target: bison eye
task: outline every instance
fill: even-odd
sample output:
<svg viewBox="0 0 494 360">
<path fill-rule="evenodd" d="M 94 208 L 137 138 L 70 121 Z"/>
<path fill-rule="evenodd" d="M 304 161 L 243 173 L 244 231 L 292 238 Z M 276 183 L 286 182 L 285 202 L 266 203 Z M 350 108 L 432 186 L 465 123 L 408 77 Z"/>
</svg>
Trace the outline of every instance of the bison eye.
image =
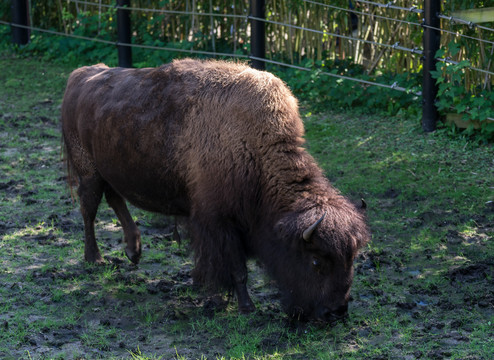
<svg viewBox="0 0 494 360">
<path fill-rule="evenodd" d="M 314 257 L 312 260 L 312 265 L 315 269 L 319 269 L 321 266 L 321 261 L 317 258 Z"/>
</svg>

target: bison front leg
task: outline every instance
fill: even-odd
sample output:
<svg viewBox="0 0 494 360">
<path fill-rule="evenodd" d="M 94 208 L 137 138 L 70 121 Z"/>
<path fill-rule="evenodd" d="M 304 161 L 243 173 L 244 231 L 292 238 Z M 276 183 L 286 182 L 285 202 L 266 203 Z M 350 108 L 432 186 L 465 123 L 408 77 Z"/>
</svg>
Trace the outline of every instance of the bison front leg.
<svg viewBox="0 0 494 360">
<path fill-rule="evenodd" d="M 236 295 L 237 295 L 239 312 L 243 314 L 247 314 L 255 311 L 255 306 L 250 297 L 248 293 L 247 286 L 247 270 L 244 265 L 243 268 L 233 274 L 233 278 Z"/>
<path fill-rule="evenodd" d="M 221 288 L 234 289 L 237 296 L 239 313 L 249 313 L 255 310 L 255 306 L 250 297 L 247 290 L 247 272 L 245 252 L 240 231 L 229 221 L 222 217 L 209 218 L 206 216 L 192 216 L 190 223 L 192 245 L 196 261 L 196 265 L 193 274 L 194 281 L 208 288 Z"/>
<path fill-rule="evenodd" d="M 115 212 L 123 228 L 126 245 L 125 251 L 127 256 L 132 263 L 137 264 L 139 261 L 141 254 L 141 238 L 139 229 L 133 220 L 129 212 L 124 199 L 111 188 L 108 184 L 105 190 L 105 197 L 108 203 Z"/>
</svg>

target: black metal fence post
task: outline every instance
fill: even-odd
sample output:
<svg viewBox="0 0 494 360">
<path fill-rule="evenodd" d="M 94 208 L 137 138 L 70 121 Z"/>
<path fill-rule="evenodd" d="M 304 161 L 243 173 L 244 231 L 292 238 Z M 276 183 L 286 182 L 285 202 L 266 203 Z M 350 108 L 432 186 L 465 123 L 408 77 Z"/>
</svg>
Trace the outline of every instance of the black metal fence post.
<svg viewBox="0 0 494 360">
<path fill-rule="evenodd" d="M 251 19 L 251 55 L 257 58 L 265 58 L 265 23 L 262 21 L 254 19 Z M 265 19 L 265 0 L 251 0 L 251 15 L 256 18 Z M 265 64 L 262 60 L 252 59 L 252 67 L 261 70 L 265 70 Z"/>
<path fill-rule="evenodd" d="M 117 46 L 118 50 L 118 58 L 119 66 L 128 68 L 132 67 L 132 49 L 130 45 L 131 43 L 131 31 L 130 10 L 123 8 L 124 6 L 130 7 L 130 0 L 117 0 L 117 5 L 119 6 L 117 10 L 117 24 L 118 42 Z M 123 44 L 130 44 L 128 45 L 121 45 Z"/>
<path fill-rule="evenodd" d="M 438 16 L 440 12 L 441 0 L 424 0 L 424 25 L 423 40 L 424 52 L 423 75 L 423 87 L 422 91 L 423 101 L 422 127 L 425 132 L 431 132 L 435 130 L 438 117 L 438 112 L 435 103 L 438 90 L 436 82 L 432 77 L 430 72 L 436 70 L 436 64 L 435 55 L 440 46 L 440 30 L 435 30 L 440 28 L 440 19 Z M 428 26 L 436 28 L 436 29 L 429 28 Z"/>
<path fill-rule="evenodd" d="M 29 41 L 29 29 L 24 27 L 18 27 L 14 25 L 28 26 L 29 22 L 29 11 L 28 0 L 12 0 L 11 8 L 12 22 L 12 35 L 14 43 L 20 45 L 26 45 Z"/>
</svg>

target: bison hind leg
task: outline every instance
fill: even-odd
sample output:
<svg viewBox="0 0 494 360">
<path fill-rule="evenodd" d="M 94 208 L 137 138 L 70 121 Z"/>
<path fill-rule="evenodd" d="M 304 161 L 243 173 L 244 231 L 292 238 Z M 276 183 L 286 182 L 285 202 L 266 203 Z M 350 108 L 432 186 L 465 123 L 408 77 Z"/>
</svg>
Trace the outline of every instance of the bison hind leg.
<svg viewBox="0 0 494 360">
<path fill-rule="evenodd" d="M 108 184 L 105 189 L 105 198 L 116 214 L 122 226 L 124 233 L 124 237 L 126 244 L 125 252 L 130 261 L 135 264 L 139 262 L 141 254 L 141 237 L 139 229 L 133 220 L 129 212 L 124 199 Z"/>
<path fill-rule="evenodd" d="M 91 176 L 85 177 L 79 177 L 79 182 L 78 193 L 80 201 L 80 208 L 84 223 L 85 239 L 85 243 L 84 254 L 85 260 L 91 263 L 103 263 L 104 261 L 101 255 L 95 239 L 94 223 L 97 211 L 102 198 L 104 187 L 104 182 L 98 173 Z"/>
</svg>

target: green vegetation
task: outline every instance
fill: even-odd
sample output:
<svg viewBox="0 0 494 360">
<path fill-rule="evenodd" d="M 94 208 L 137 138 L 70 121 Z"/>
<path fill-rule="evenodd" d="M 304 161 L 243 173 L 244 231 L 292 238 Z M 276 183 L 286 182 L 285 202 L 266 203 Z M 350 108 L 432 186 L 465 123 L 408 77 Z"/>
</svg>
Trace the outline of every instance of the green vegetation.
<svg viewBox="0 0 494 360">
<path fill-rule="evenodd" d="M 121 228 L 112 211 L 103 203 L 98 215 L 97 238 L 108 265 L 95 266 L 84 263 L 82 219 L 67 187 L 60 152 L 59 110 L 66 80 L 73 66 L 3 54 L 0 61 L 0 120 L 0 310 L 0 359 L 69 359 L 277 359 L 491 359 L 494 352 L 494 226 L 494 148 L 455 134 L 448 127 L 431 134 L 422 134 L 417 116 L 411 111 L 392 116 L 379 112 L 324 110 L 322 101 L 316 115 L 304 104 L 302 112 L 306 126 L 307 148 L 316 158 L 332 182 L 345 194 L 356 200 L 365 197 L 373 240 L 357 257 L 349 320 L 330 326 L 294 323 L 281 311 L 276 288 L 256 262 L 250 263 L 249 289 L 259 310 L 250 316 L 238 316 L 235 300 L 229 300 L 228 294 L 208 295 L 193 286 L 189 273 L 193 265 L 187 250 L 186 233 L 181 245 L 173 240 L 173 221 L 132 208 L 143 235 L 143 255 L 141 264 L 134 266 L 124 257 Z"/>
<path fill-rule="evenodd" d="M 471 134 L 475 133 L 475 129 L 480 129 L 480 133 L 484 135 L 486 139 L 494 139 L 494 93 L 489 86 L 479 87 L 471 83 L 469 88 L 462 86 L 465 80 L 465 74 L 472 72 L 467 69 L 471 66 L 470 61 L 465 61 L 455 64 L 437 63 L 437 70 L 432 73 L 432 77 L 437 80 L 439 86 L 437 106 L 439 111 L 446 113 L 452 113 L 459 114 L 462 120 L 469 124 L 466 133 Z"/>
</svg>

